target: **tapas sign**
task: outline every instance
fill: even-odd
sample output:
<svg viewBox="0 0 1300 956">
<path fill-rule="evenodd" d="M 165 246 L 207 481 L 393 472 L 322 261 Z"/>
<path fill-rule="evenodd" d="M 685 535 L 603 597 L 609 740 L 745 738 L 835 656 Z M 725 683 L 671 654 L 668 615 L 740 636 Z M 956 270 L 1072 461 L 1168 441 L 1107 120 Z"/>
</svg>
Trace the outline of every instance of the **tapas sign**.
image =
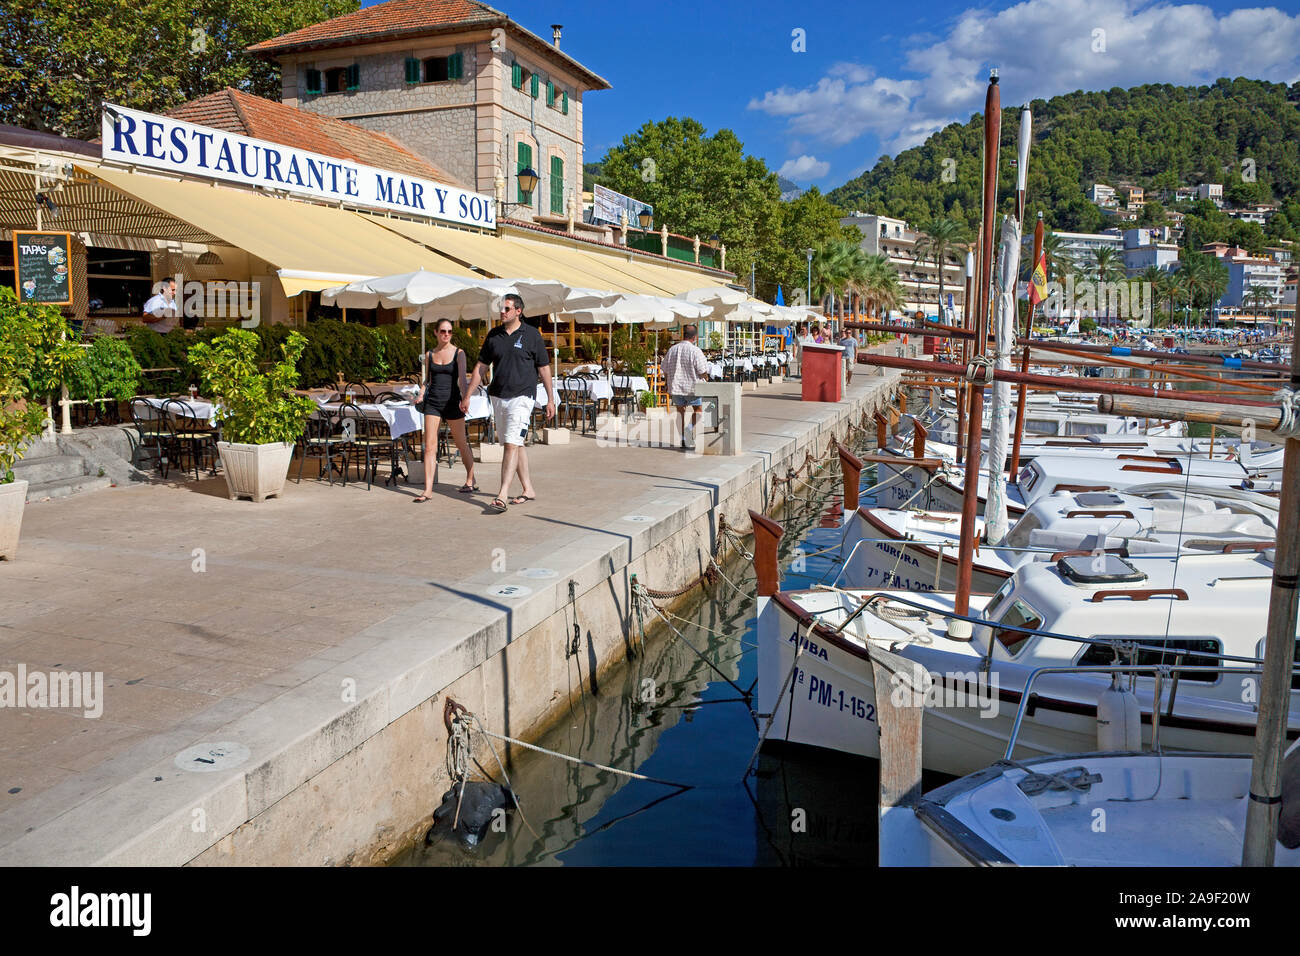
<svg viewBox="0 0 1300 956">
<path fill-rule="evenodd" d="M 37 304 L 71 305 L 73 301 L 70 276 L 71 258 L 71 234 L 67 232 L 21 231 L 13 232 L 16 291 L 21 302 Z"/>
</svg>

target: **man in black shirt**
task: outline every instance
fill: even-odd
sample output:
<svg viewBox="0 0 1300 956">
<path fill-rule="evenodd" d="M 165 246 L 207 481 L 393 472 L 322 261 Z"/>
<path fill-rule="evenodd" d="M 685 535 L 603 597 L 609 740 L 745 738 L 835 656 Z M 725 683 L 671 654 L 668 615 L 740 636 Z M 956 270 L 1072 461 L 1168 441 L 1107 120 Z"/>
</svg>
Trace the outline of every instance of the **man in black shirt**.
<svg viewBox="0 0 1300 956">
<path fill-rule="evenodd" d="M 517 471 L 523 493 L 508 500 L 510 504 L 521 504 L 536 498 L 529 471 L 524 443 L 535 403 L 539 373 L 547 395 L 546 417 L 549 421 L 555 417 L 556 405 L 548 354 L 540 331 L 523 323 L 523 305 L 521 297 L 514 293 L 504 296 L 501 308 L 502 324 L 490 331 L 484 341 L 469 385 L 461 404 L 462 410 L 468 411 L 470 396 L 474 395 L 490 365 L 493 378 L 488 390 L 493 408 L 498 440 L 504 443 L 500 492 L 490 505 L 497 511 L 505 512 L 510 488 Z"/>
</svg>

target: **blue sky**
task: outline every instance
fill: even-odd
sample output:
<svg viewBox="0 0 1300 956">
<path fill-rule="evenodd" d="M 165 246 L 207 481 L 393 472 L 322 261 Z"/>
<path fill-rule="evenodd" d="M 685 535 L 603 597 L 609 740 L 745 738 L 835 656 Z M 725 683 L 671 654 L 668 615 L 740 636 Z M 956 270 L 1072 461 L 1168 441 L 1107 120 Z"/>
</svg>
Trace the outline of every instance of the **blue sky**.
<svg viewBox="0 0 1300 956">
<path fill-rule="evenodd" d="M 848 4 L 809 0 L 795 3 L 766 0 L 623 0 L 548 0 L 526 4 L 490 3 L 539 36 L 550 39 L 552 23 L 563 23 L 562 48 L 612 84 L 613 90 L 586 94 L 584 120 L 587 159 L 594 160 L 646 121 L 689 114 L 711 130 L 726 126 L 736 131 L 748 151 L 803 186 L 836 187 L 877 161 L 878 157 L 919 143 L 933 130 L 981 111 L 988 67 L 999 66 L 1004 106 L 1079 89 L 1104 89 L 1153 82 L 1197 84 L 1237 75 L 1287 82 L 1300 81 L 1300 2 L 1279 6 L 1116 0 L 1030 0 L 981 4 L 958 2 Z M 797 30 L 803 31 L 804 52 L 796 52 Z"/>
</svg>

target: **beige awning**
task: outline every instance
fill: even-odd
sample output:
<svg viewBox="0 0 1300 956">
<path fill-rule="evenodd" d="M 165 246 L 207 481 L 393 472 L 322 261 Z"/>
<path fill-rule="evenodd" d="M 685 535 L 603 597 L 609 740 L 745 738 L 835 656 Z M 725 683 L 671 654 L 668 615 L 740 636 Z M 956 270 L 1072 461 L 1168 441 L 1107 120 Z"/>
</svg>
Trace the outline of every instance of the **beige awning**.
<svg viewBox="0 0 1300 956">
<path fill-rule="evenodd" d="M 453 261 L 374 223 L 373 219 L 336 208 L 190 181 L 177 181 L 96 166 L 89 171 L 118 190 L 278 267 L 283 273 L 281 280 L 287 296 L 366 278 L 421 270 L 473 278 L 474 273 Z"/>
</svg>

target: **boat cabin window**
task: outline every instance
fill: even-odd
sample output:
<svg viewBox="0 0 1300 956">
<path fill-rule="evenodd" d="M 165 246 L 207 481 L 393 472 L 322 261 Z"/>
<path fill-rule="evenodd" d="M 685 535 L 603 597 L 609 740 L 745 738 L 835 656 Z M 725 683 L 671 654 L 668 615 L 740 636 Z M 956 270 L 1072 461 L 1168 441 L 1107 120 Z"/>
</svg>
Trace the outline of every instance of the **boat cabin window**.
<svg viewBox="0 0 1300 956">
<path fill-rule="evenodd" d="M 1067 423 L 1067 429 L 1066 434 L 1070 436 L 1079 436 L 1095 434 L 1102 434 L 1106 433 L 1106 422 L 1071 421 Z"/>
<path fill-rule="evenodd" d="M 1300 674 L 1296 673 L 1295 665 L 1300 665 L 1300 640 L 1297 640 L 1293 659 L 1294 663 L 1291 685 L 1292 690 L 1300 690 Z M 1256 649 L 1255 656 L 1263 661 L 1265 652 L 1265 640 L 1261 639 L 1257 644 Z"/>
<path fill-rule="evenodd" d="M 1034 514 L 1026 514 L 1018 519 L 1006 539 L 1005 544 L 1013 548 L 1030 548 L 1030 534 L 1041 527 L 1041 523 Z"/>
<path fill-rule="evenodd" d="M 1185 652 L 1181 663 L 1187 665 L 1214 666 L 1220 663 L 1216 655 L 1222 654 L 1222 645 L 1219 640 L 1211 638 L 1174 638 L 1166 640 L 1150 636 L 1143 638 L 1130 636 L 1122 637 L 1107 635 L 1105 639 L 1139 642 L 1148 645 L 1160 645 L 1165 650 L 1139 650 L 1136 665 L 1174 665 L 1180 652 Z M 1109 645 L 1094 644 L 1085 647 L 1076 661 L 1077 665 L 1094 665 L 1107 666 L 1115 663 L 1115 654 Z M 1195 681 L 1207 683 L 1217 683 L 1221 675 L 1207 672 L 1185 672 L 1179 675 L 1179 681 Z M 1120 663 L 1131 663 L 1128 659 L 1122 658 Z M 1151 679 L 1151 675 L 1138 675 L 1144 678 Z"/>
<path fill-rule="evenodd" d="M 1075 494 L 1075 501 L 1080 509 L 1108 509 L 1117 508 L 1125 504 L 1125 500 L 1119 495 L 1112 492 L 1084 492 Z"/>
<path fill-rule="evenodd" d="M 1146 580 L 1147 575 L 1119 556 L 1104 552 L 1085 555 L 1071 555 L 1058 559 L 1056 566 L 1059 572 L 1064 579 L 1081 584 L 1099 584 L 1140 583 Z"/>
<path fill-rule="evenodd" d="M 1059 434 L 1059 422 L 1055 419 L 1031 418 L 1027 418 L 1025 428 L 1026 433 L 1039 435 L 1055 435 Z"/>
<path fill-rule="evenodd" d="M 1010 628 L 1020 628 L 1039 629 L 1043 623 L 1043 618 L 1022 600 L 1015 600 L 997 622 L 1000 626 L 995 628 L 994 637 L 1013 655 L 1019 653 L 1034 635 Z"/>
<path fill-rule="evenodd" d="M 985 606 L 984 615 L 985 619 L 989 620 L 993 620 L 998 607 L 1012 591 L 1015 585 L 1014 577 L 1008 577 Z"/>
<path fill-rule="evenodd" d="M 1035 485 L 1039 476 L 1038 470 L 1034 466 L 1034 462 L 1029 462 L 1020 472 L 1017 482 L 1022 492 L 1027 494 Z"/>
</svg>

